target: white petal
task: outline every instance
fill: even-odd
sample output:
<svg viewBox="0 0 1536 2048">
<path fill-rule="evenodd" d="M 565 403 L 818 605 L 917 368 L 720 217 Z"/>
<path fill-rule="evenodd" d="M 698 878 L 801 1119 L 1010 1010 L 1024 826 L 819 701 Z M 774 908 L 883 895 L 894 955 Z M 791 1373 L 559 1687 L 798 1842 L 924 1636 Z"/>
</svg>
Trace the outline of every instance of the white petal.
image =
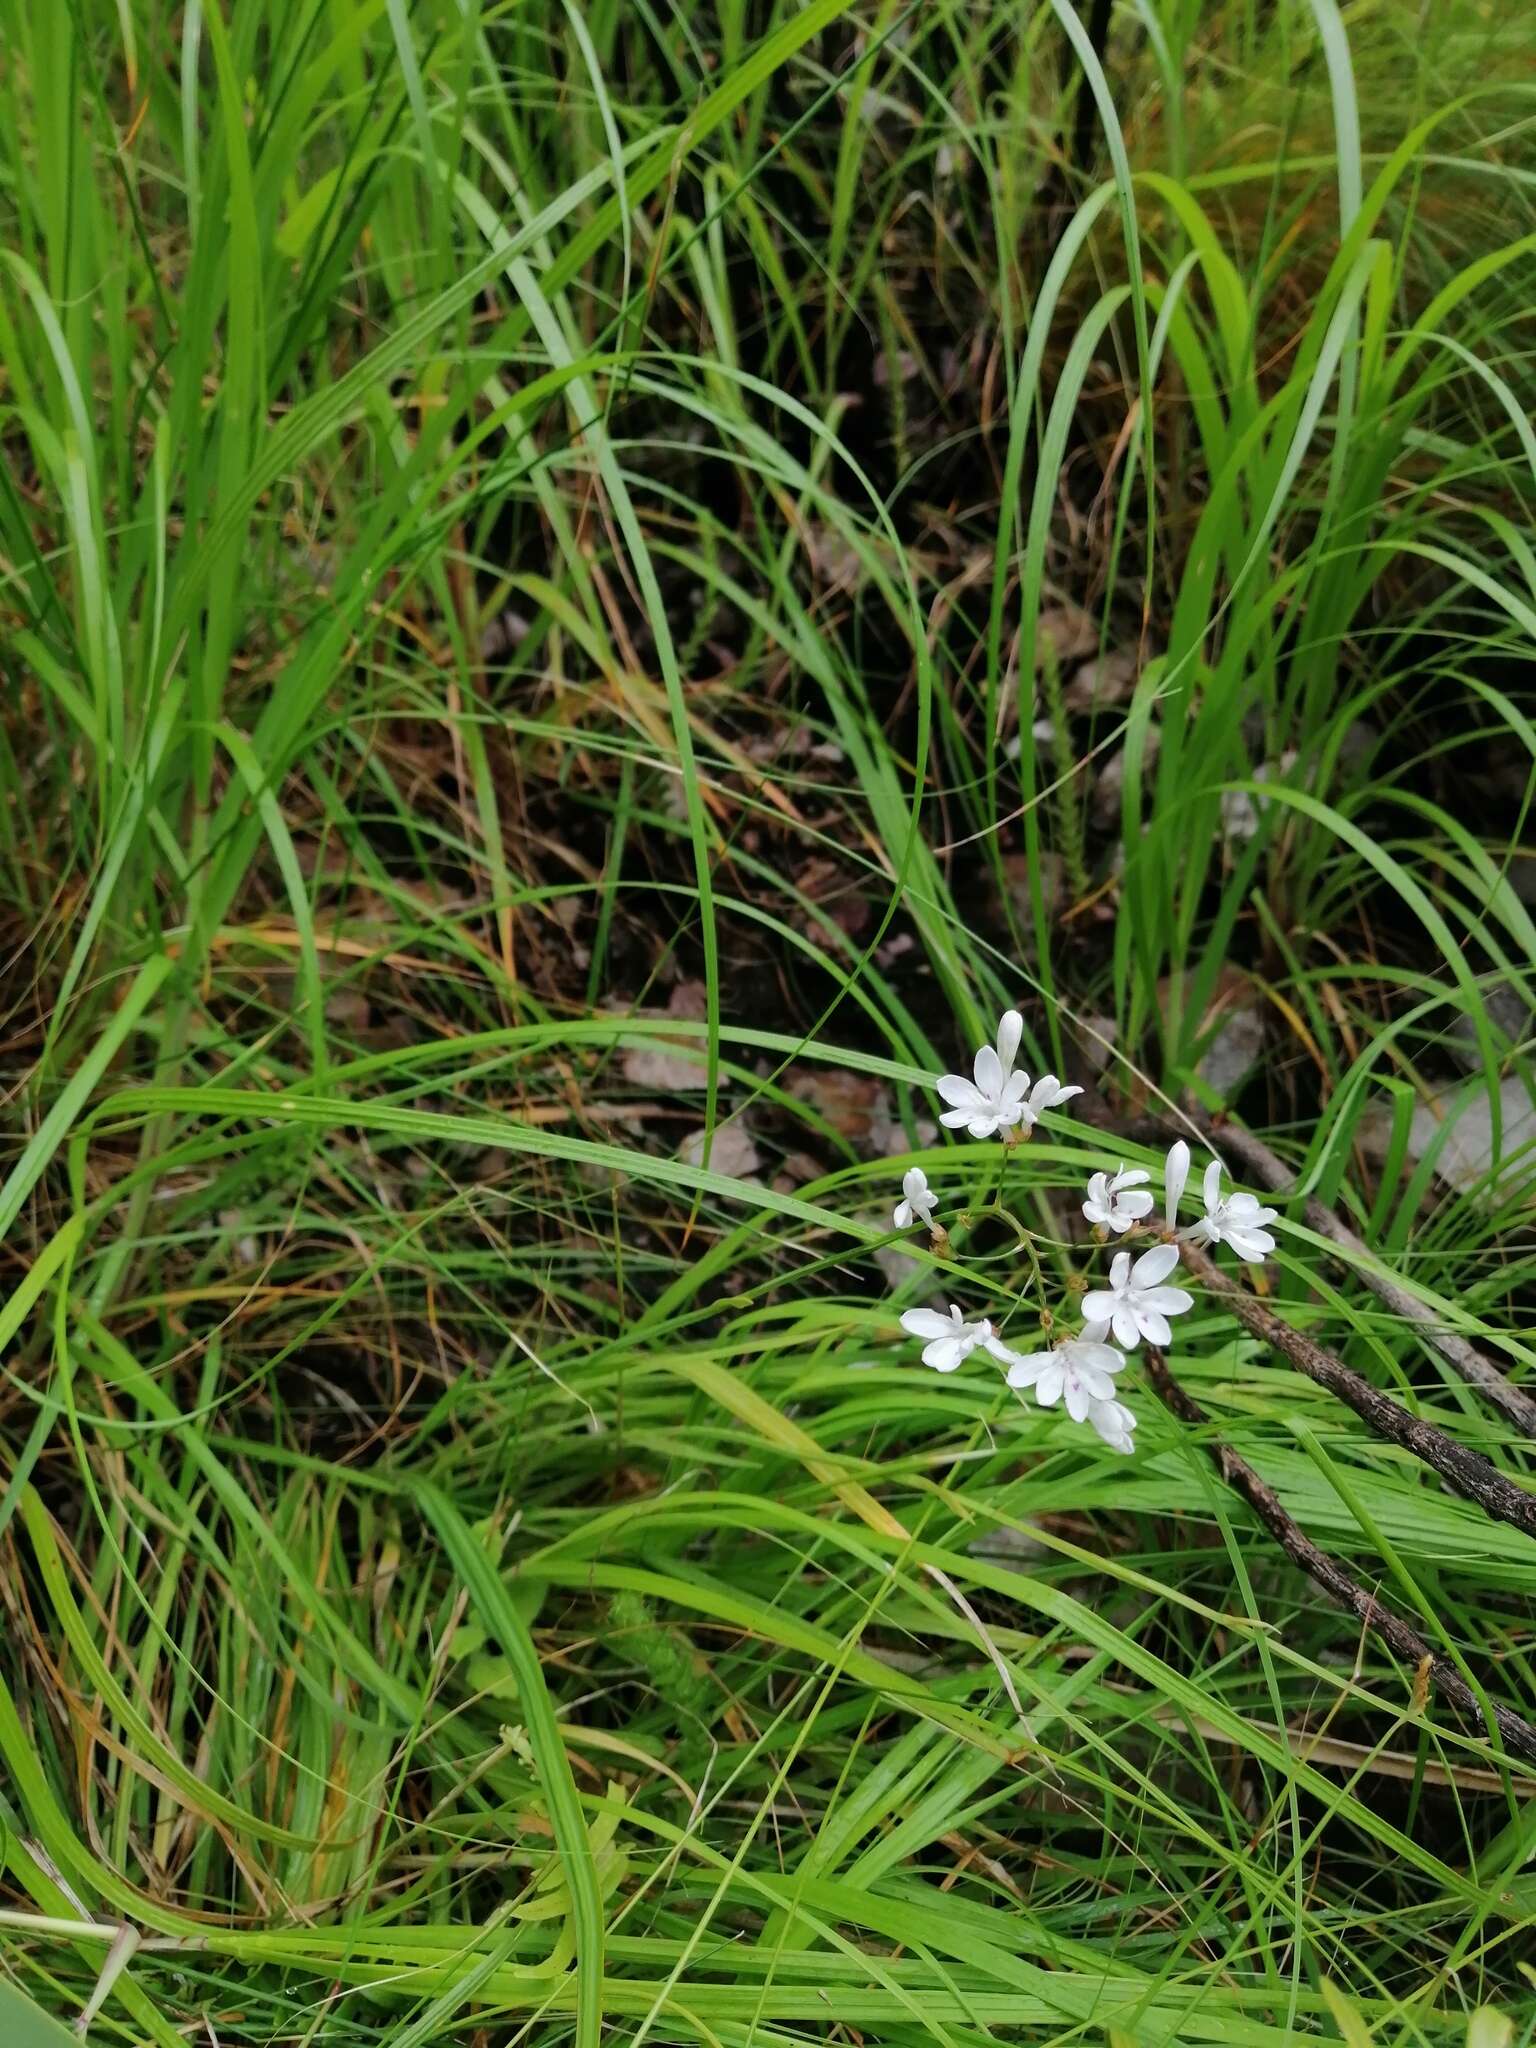
<svg viewBox="0 0 1536 2048">
<path fill-rule="evenodd" d="M 912 1227 L 914 1216 L 912 1206 L 909 1200 L 905 1199 L 897 1205 L 893 1215 L 893 1227 L 898 1230 L 906 1230 Z"/>
<path fill-rule="evenodd" d="M 1117 1305 L 1112 1323 L 1113 1333 L 1118 1343 L 1127 1351 L 1135 1349 L 1140 1342 L 1140 1331 L 1137 1318 L 1130 1308 L 1122 1303 Z"/>
<path fill-rule="evenodd" d="M 1138 1312 L 1138 1321 L 1141 1332 L 1150 1343 L 1165 1347 L 1172 1342 L 1171 1328 L 1163 1316 L 1157 1310 L 1143 1306 Z"/>
<path fill-rule="evenodd" d="M 911 1199 L 917 1198 L 927 1192 L 926 1174 L 922 1168 L 914 1167 L 907 1170 L 903 1177 L 902 1185 L 904 1193 Z"/>
<path fill-rule="evenodd" d="M 1212 1159 L 1205 1171 L 1203 1182 L 1203 1200 L 1208 1213 L 1214 1211 L 1220 1204 L 1220 1183 L 1222 1170 L 1220 1160 Z"/>
<path fill-rule="evenodd" d="M 1087 1321 L 1084 1335 L 1089 1329 L 1108 1330 L 1119 1303 L 1119 1295 L 1107 1290 L 1094 1290 L 1083 1296 L 1081 1307 Z"/>
<path fill-rule="evenodd" d="M 998 1097 L 1000 1105 L 1012 1107 L 1021 1107 L 1026 1093 L 1029 1087 L 1029 1077 L 1024 1070 L 1015 1070 L 1004 1082 Z"/>
<path fill-rule="evenodd" d="M 1069 1346 L 1074 1366 L 1089 1375 L 1114 1375 L 1122 1369 L 1126 1362 L 1123 1352 L 1111 1345 L 1079 1338 Z M 1106 1394 L 1113 1390 L 1106 1388 Z"/>
<path fill-rule="evenodd" d="M 1178 1205 L 1187 1179 L 1190 1161 L 1189 1147 L 1185 1141 L 1179 1139 L 1169 1150 L 1165 1164 L 1164 1178 L 1165 1198 L 1165 1213 L 1169 1228 L 1173 1227 Z"/>
<path fill-rule="evenodd" d="M 1141 1219 L 1151 1212 L 1154 1206 L 1154 1198 L 1150 1193 L 1140 1190 L 1119 1192 L 1117 1199 L 1119 1209 L 1133 1221 Z"/>
<path fill-rule="evenodd" d="M 1007 1384 L 1014 1388 L 1026 1388 L 1034 1385 L 1050 1360 L 1050 1353 L 1015 1355 L 1007 1373 Z"/>
<path fill-rule="evenodd" d="M 968 1125 L 974 1113 L 970 1107 L 959 1107 L 941 1113 L 939 1120 L 942 1125 L 949 1128 L 957 1128 Z"/>
<path fill-rule="evenodd" d="M 1092 1224 L 1117 1229 L 1123 1227 L 1119 1222 L 1114 1211 L 1105 1203 L 1091 1198 L 1081 1205 L 1083 1216 Z"/>
<path fill-rule="evenodd" d="M 1132 1285 L 1138 1290 L 1156 1287 L 1178 1266 L 1180 1254 L 1177 1245 L 1164 1243 L 1152 1246 L 1137 1259 L 1132 1270 Z"/>
<path fill-rule="evenodd" d="M 990 1138 L 999 1128 L 1004 1120 L 991 1111 L 972 1115 L 966 1127 L 972 1139 L 983 1140 Z"/>
<path fill-rule="evenodd" d="M 1111 1289 L 1118 1293 L 1124 1290 L 1129 1283 L 1131 1268 L 1131 1255 L 1127 1252 L 1121 1251 L 1116 1253 L 1111 1263 L 1110 1278 Z M 1096 1314 L 1101 1311 L 1088 1311 L 1085 1306 L 1085 1313 Z"/>
<path fill-rule="evenodd" d="M 947 1074 L 937 1077 L 935 1087 L 941 1099 L 958 1109 L 972 1110 L 983 1101 L 981 1092 L 970 1079 L 960 1075 Z"/>
<path fill-rule="evenodd" d="M 1095 1203 L 1104 1204 L 1108 1202 L 1112 1191 L 1108 1175 L 1101 1171 L 1091 1175 L 1087 1187 L 1089 1199 Z"/>
<path fill-rule="evenodd" d="M 976 1054 L 974 1066 L 976 1089 L 990 1101 L 995 1100 L 1000 1094 L 1007 1078 L 996 1050 L 990 1044 L 980 1048 Z"/>
<path fill-rule="evenodd" d="M 922 1362 L 943 1373 L 954 1371 L 965 1361 L 971 1347 L 968 1341 L 957 1337 L 937 1338 L 925 1347 L 922 1353 Z"/>
<path fill-rule="evenodd" d="M 1275 1239 L 1267 1232 L 1258 1230 L 1229 1233 L 1227 1241 L 1236 1255 L 1247 1263 L 1262 1263 L 1267 1254 L 1275 1250 Z"/>
<path fill-rule="evenodd" d="M 1100 1317 L 1088 1316 L 1085 1298 L 1084 1309 L 1086 1319 L 1078 1341 L 1093 1344 L 1103 1344 L 1107 1340 L 1110 1330 L 1109 1311 L 1104 1312 Z"/>
<path fill-rule="evenodd" d="M 1036 1378 L 1035 1387 L 1038 1404 L 1044 1407 L 1055 1405 L 1061 1398 L 1066 1377 L 1065 1370 L 1059 1358 L 1051 1356 Z"/>
<path fill-rule="evenodd" d="M 1141 1292 L 1138 1297 L 1139 1305 L 1165 1316 L 1185 1313 L 1193 1307 L 1193 1297 L 1182 1288 L 1161 1286 Z"/>
<path fill-rule="evenodd" d="M 1072 1421 L 1080 1423 L 1086 1419 L 1090 1404 L 1090 1395 L 1080 1376 L 1074 1375 L 1067 1379 L 1064 1389 L 1066 1409 Z"/>
<path fill-rule="evenodd" d="M 1114 1391 L 1114 1381 L 1112 1376 L 1078 1360 L 1076 1364 L 1076 1376 L 1088 1398 L 1100 1400 L 1111 1397 Z M 1077 1416 L 1076 1420 L 1082 1420 L 1083 1416 Z"/>
<path fill-rule="evenodd" d="M 1124 1453 L 1130 1453 L 1134 1447 L 1132 1439 L 1136 1419 L 1133 1413 L 1120 1402 L 1112 1399 L 1093 1403 L 1089 1412 L 1090 1424 L 1108 1447 Z"/>
<path fill-rule="evenodd" d="M 1022 1015 L 1016 1010 L 1011 1009 L 1003 1014 L 998 1026 L 996 1041 L 997 1054 L 1005 1072 L 1011 1069 L 1020 1044 L 1022 1032 Z"/>
<path fill-rule="evenodd" d="M 995 1333 L 982 1340 L 982 1348 L 999 1362 L 1011 1368 L 1019 1359 L 1019 1355 L 1008 1346 Z"/>
<path fill-rule="evenodd" d="M 1141 1169 L 1127 1169 L 1121 1166 L 1117 1169 L 1113 1185 L 1118 1190 L 1134 1188 L 1150 1182 L 1151 1177 L 1148 1171 Z M 1151 1198 L 1144 1197 L 1150 1202 Z"/>
<path fill-rule="evenodd" d="M 912 1336 L 926 1339 L 954 1335 L 955 1327 L 951 1317 L 928 1308 L 912 1308 L 902 1314 L 900 1320 L 902 1328 Z"/>
</svg>

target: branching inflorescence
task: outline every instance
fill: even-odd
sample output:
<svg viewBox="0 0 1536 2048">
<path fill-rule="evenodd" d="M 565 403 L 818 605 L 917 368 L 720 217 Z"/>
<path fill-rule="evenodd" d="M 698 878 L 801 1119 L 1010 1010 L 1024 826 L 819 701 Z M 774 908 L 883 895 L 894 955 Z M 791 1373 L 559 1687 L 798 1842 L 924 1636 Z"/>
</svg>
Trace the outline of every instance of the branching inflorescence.
<svg viewBox="0 0 1536 2048">
<path fill-rule="evenodd" d="M 909 1309 L 900 1317 L 903 1329 L 923 1342 L 922 1361 L 942 1372 L 953 1372 L 979 1349 L 1005 1368 L 1009 1387 L 1033 1390 L 1040 1407 L 1063 1406 L 1074 1423 L 1088 1422 L 1107 1447 L 1127 1455 L 1134 1449 L 1135 1413 L 1117 1396 L 1118 1376 L 1141 1341 L 1165 1348 L 1172 1340 L 1171 1320 L 1193 1307 L 1193 1296 L 1172 1281 L 1185 1242 L 1212 1248 L 1225 1244 L 1243 1261 L 1259 1264 L 1276 1243 L 1268 1228 L 1277 1213 L 1246 1192 L 1221 1193 L 1221 1162 L 1211 1160 L 1202 1183 L 1204 1215 L 1180 1232 L 1177 1215 L 1191 1167 L 1189 1148 L 1181 1139 L 1166 1154 L 1161 1240 L 1135 1256 L 1127 1248 L 1115 1251 L 1106 1286 L 1088 1291 L 1082 1300 L 1083 1328 L 1076 1334 L 1057 1333 L 1048 1348 L 1027 1355 L 1011 1348 L 985 1317 L 971 1322 L 958 1307 Z M 940 1122 L 983 1141 L 997 1136 L 1007 1145 L 1028 1137 L 1043 1111 L 1057 1108 L 1082 1091 L 1047 1074 L 1033 1083 L 1014 1063 L 1022 1035 L 1022 1017 L 1012 1009 L 1000 1019 L 995 1042 L 976 1051 L 972 1078 L 950 1074 L 937 1078 L 937 1092 L 947 1106 Z M 1081 1210 L 1101 1242 L 1146 1228 L 1154 1207 L 1149 1171 L 1118 1166 L 1092 1174 Z M 900 1230 L 922 1223 L 939 1251 L 949 1252 L 947 1231 L 937 1215 L 938 1199 L 921 1168 L 907 1171 L 892 1222 Z M 1041 1318 L 1055 1332 L 1054 1318 Z"/>
</svg>

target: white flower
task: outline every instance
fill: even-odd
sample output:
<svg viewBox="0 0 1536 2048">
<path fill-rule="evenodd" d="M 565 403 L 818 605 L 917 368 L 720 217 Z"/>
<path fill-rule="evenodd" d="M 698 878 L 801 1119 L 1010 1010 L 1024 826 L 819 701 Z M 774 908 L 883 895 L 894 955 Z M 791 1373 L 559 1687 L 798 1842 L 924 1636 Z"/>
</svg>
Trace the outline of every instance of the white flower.
<svg viewBox="0 0 1536 2048">
<path fill-rule="evenodd" d="M 1022 1016 L 1011 1009 L 1000 1019 L 996 1044 L 980 1047 L 974 1058 L 974 1082 L 954 1074 L 940 1076 L 936 1084 L 939 1095 L 950 1107 L 941 1115 L 940 1122 L 950 1128 L 966 1127 L 972 1138 L 987 1139 L 1000 1129 L 1013 1127 L 1020 1121 L 1029 1080 L 1026 1073 L 1012 1069 L 1022 1032 Z"/>
<path fill-rule="evenodd" d="M 1186 1290 L 1162 1284 L 1179 1263 L 1179 1252 L 1176 1244 L 1162 1243 L 1148 1249 L 1132 1264 L 1130 1252 L 1119 1251 L 1112 1261 L 1109 1290 L 1092 1291 L 1083 1298 L 1082 1310 L 1088 1320 L 1109 1322 L 1116 1340 L 1128 1350 L 1135 1348 L 1143 1336 L 1154 1344 L 1167 1345 L 1172 1337 L 1166 1317 L 1188 1311 L 1194 1302 Z"/>
<path fill-rule="evenodd" d="M 1164 1174 L 1166 1223 L 1169 1230 L 1175 1229 L 1177 1208 L 1186 1183 L 1190 1162 L 1189 1146 L 1182 1139 L 1171 1146 L 1167 1155 Z"/>
<path fill-rule="evenodd" d="M 924 1339 L 923 1362 L 944 1373 L 955 1371 L 978 1346 L 1005 1365 L 1013 1365 L 1018 1357 L 996 1335 L 989 1320 L 982 1319 L 974 1323 L 965 1322 L 958 1307 L 952 1304 L 947 1317 L 932 1309 L 916 1308 L 905 1311 L 900 1318 L 902 1327 L 912 1336 Z"/>
<path fill-rule="evenodd" d="M 1227 1243 L 1241 1260 L 1259 1264 L 1275 1247 L 1275 1239 L 1265 1226 L 1276 1219 L 1276 1210 L 1262 1206 L 1253 1194 L 1238 1191 L 1223 1199 L 1220 1192 L 1221 1163 L 1213 1159 L 1204 1173 L 1203 1192 L 1206 1214 L 1186 1234 L 1195 1241 L 1212 1245 Z"/>
<path fill-rule="evenodd" d="M 1091 1322 L 1079 1337 L 1066 1339 L 1047 1352 L 1021 1357 L 1008 1369 L 1008 1384 L 1018 1389 L 1033 1386 L 1039 1406 L 1050 1407 L 1063 1400 L 1069 1416 L 1077 1423 L 1088 1418 L 1093 1402 L 1110 1400 L 1114 1391 L 1114 1375 L 1124 1367 L 1124 1354 L 1103 1340 L 1108 1325 Z"/>
<path fill-rule="evenodd" d="M 1095 1173 L 1088 1182 L 1088 1200 L 1082 1204 L 1082 1213 L 1089 1222 L 1122 1235 L 1153 1210 L 1153 1197 L 1140 1185 L 1150 1180 L 1150 1173 L 1140 1169 L 1126 1169 L 1120 1165 L 1112 1177 L 1104 1172 Z"/>
<path fill-rule="evenodd" d="M 915 1166 L 905 1173 L 902 1180 L 903 1198 L 894 1211 L 893 1220 L 894 1227 L 899 1230 L 910 1229 L 915 1221 L 921 1221 L 925 1227 L 933 1228 L 935 1197 L 929 1188 L 924 1170 Z"/>
<path fill-rule="evenodd" d="M 1133 1435 L 1136 1425 L 1136 1417 L 1128 1407 L 1116 1399 L 1095 1399 L 1089 1405 L 1087 1419 L 1108 1448 L 1127 1455 L 1131 1454 L 1135 1448 Z"/>
<path fill-rule="evenodd" d="M 1027 1098 L 1021 1105 L 1020 1116 L 1026 1130 L 1031 1129 L 1044 1111 L 1055 1108 L 1084 1090 L 1078 1085 L 1062 1086 L 1055 1075 L 1047 1074 L 1036 1081 Z"/>
<path fill-rule="evenodd" d="M 950 1107 L 941 1114 L 940 1122 L 949 1128 L 965 1127 L 972 1138 L 984 1139 L 1022 1124 L 1027 1132 L 1043 1113 L 1083 1091 L 1077 1086 L 1063 1087 L 1054 1075 L 1041 1076 L 1031 1091 L 1028 1074 L 1012 1065 L 1022 1036 L 1022 1016 L 1012 1009 L 1000 1019 L 995 1046 L 986 1044 L 975 1054 L 973 1081 L 952 1073 L 937 1078 L 937 1092 Z"/>
</svg>

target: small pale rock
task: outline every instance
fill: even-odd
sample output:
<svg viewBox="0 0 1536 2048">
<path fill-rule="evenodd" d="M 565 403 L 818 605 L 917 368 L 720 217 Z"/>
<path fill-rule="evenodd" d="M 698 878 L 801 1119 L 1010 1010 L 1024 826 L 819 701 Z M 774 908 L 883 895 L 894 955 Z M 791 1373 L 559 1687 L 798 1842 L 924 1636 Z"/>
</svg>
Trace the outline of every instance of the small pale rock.
<svg viewBox="0 0 1536 2048">
<path fill-rule="evenodd" d="M 704 1090 L 707 1085 L 707 1067 L 702 1040 L 697 1058 L 667 1050 L 662 1044 L 627 1047 L 621 1055 L 620 1067 L 625 1080 L 635 1087 L 658 1093 L 669 1093 Z"/>
<path fill-rule="evenodd" d="M 1037 620 L 1037 641 L 1049 643 L 1059 663 L 1073 661 L 1096 652 L 1099 642 L 1098 625 L 1092 614 L 1075 604 L 1064 603 L 1042 610 Z"/>
<path fill-rule="evenodd" d="M 890 1243 L 873 1249 L 873 1259 L 893 1292 L 908 1282 L 919 1269 L 921 1263 L 914 1254 L 899 1243 Z M 891 1227 L 891 1215 L 888 1210 L 879 1219 L 870 1219 L 885 1228 Z"/>
<path fill-rule="evenodd" d="M 1251 839 L 1257 834 L 1263 814 L 1269 809 L 1268 801 L 1245 790 L 1225 791 L 1219 800 L 1223 834 L 1228 840 Z M 1279 777 L 1282 781 L 1288 778 L 1298 759 L 1296 750 L 1286 750 L 1276 764 L 1262 763 L 1254 769 L 1252 779 L 1258 783 Z"/>
<path fill-rule="evenodd" d="M 705 1090 L 707 1083 L 706 1044 L 700 1039 L 695 1057 L 669 1050 L 665 1041 L 626 1048 L 620 1057 L 620 1072 L 632 1086 L 662 1093 Z M 666 1015 L 702 1022 L 707 1012 L 707 991 L 702 981 L 680 981 L 670 992 Z"/>
<path fill-rule="evenodd" d="M 1046 917 L 1054 916 L 1065 906 L 1067 893 L 1065 861 L 1060 854 L 1046 849 L 1033 864 L 1021 853 L 1005 855 L 1003 865 L 1005 879 L 1012 894 L 1015 905 L 1028 930 L 1032 921 L 1036 895 L 1041 899 Z"/>
<path fill-rule="evenodd" d="M 756 1175 L 763 1162 L 749 1133 L 740 1122 L 729 1122 L 715 1128 L 707 1169 L 740 1180 L 747 1180 Z M 704 1132 L 700 1130 L 686 1137 L 679 1149 L 679 1157 L 687 1164 L 698 1167 L 704 1164 Z"/>
<path fill-rule="evenodd" d="M 1140 667 L 1137 651 L 1133 648 L 1119 648 L 1084 663 L 1063 693 L 1063 702 L 1069 711 L 1081 714 L 1111 707 L 1126 701 L 1133 693 Z"/>
<path fill-rule="evenodd" d="M 1105 1072 L 1113 1061 L 1118 1040 L 1118 1027 L 1115 1018 L 1101 1014 L 1090 1014 L 1081 1018 L 1077 1041 L 1084 1061 L 1091 1070 L 1097 1073 Z"/>
<path fill-rule="evenodd" d="M 1199 1077 L 1225 1099 L 1229 1099 L 1263 1055 L 1268 1040 L 1263 1010 L 1254 1004 L 1228 1012 L 1198 1066 Z"/>
<path fill-rule="evenodd" d="M 1484 1006 L 1496 1050 L 1502 1057 L 1511 1046 L 1522 1044 L 1530 1037 L 1536 1020 L 1529 1006 L 1513 987 L 1505 983 L 1486 996 Z M 1453 1021 L 1448 1033 L 1448 1049 L 1463 1068 L 1470 1072 L 1481 1072 L 1483 1059 L 1473 1020 L 1462 1014 Z"/>
<path fill-rule="evenodd" d="M 1047 1546 L 1030 1532 L 999 1525 L 967 1546 L 967 1554 L 973 1557 L 995 1562 L 1005 1569 L 1029 1574 L 1047 1552 Z"/>
<path fill-rule="evenodd" d="M 900 1122 L 890 1122 L 883 1125 L 877 1124 L 872 1127 L 871 1136 L 885 1157 L 898 1157 L 912 1149 L 927 1149 L 937 1144 L 939 1132 L 938 1124 L 931 1119 L 920 1117 L 914 1121 L 914 1140 L 910 1144 L 906 1133 Z"/>
<path fill-rule="evenodd" d="M 1492 1118 L 1486 1089 L 1470 1086 L 1443 1094 L 1414 1113 L 1410 1127 L 1409 1152 L 1416 1158 L 1423 1156 L 1447 1122 L 1451 1127 L 1434 1163 L 1436 1177 L 1463 1192 L 1480 1186 L 1497 1169 L 1498 1193 L 1507 1196 L 1513 1187 L 1536 1176 L 1536 1153 L 1530 1149 L 1536 1139 L 1536 1109 L 1522 1081 L 1510 1076 L 1498 1089 L 1501 1119 L 1501 1145 L 1494 1152 Z"/>
<path fill-rule="evenodd" d="M 835 1131 L 852 1145 L 873 1153 L 883 1150 L 883 1134 L 891 1128 L 892 1100 L 888 1085 L 876 1077 L 833 1068 L 810 1068 L 791 1079 L 788 1092 L 811 1107 Z"/>
</svg>

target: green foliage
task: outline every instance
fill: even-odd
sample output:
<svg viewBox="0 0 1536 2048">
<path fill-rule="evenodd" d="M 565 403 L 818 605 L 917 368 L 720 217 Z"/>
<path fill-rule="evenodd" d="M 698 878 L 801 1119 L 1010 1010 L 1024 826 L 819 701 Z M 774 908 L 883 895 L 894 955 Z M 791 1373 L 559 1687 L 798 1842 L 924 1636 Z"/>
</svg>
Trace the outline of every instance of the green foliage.
<svg viewBox="0 0 1536 2048">
<path fill-rule="evenodd" d="M 1239 1112 L 1443 1319 L 1532 1386 L 1529 1134 L 1536 464 L 1529 348 L 1536 28 L 1517 8 L 1136 3 L 1095 44 L 1090 9 L 825 0 L 541 7 L 490 0 L 0 0 L 7 89 L 0 105 L 0 908 L 7 959 L 0 1444 L 0 2003 L 90 2024 L 93 2041 L 747 2043 L 1215 2042 L 1530 2043 L 1533 1780 L 1302 1580 L 1143 1385 L 1136 1458 L 1122 1461 L 980 1373 L 926 1374 L 895 1320 L 954 1271 L 888 1226 L 903 1166 L 958 1182 L 928 1087 L 1018 1001 L 1036 1065 L 1093 1082 L 1110 1131 L 1183 1094 Z M 1181 1328 L 1180 1377 L 1305 1529 L 1517 1708 L 1536 1698 L 1536 1559 L 1203 1305 Z M 1295 1201 L 1269 1278 L 1283 1314 L 1528 1485 L 1532 1452 L 1308 1230 Z M 1153 1150 L 1059 1116 L 1010 1167 L 1009 1201 L 1043 1246 L 1037 1272 L 985 1207 L 951 1223 L 974 1309 L 1027 1326 L 1088 1273 L 1074 1206 L 1089 1168 Z M 1262 1033 L 1248 1078 L 1222 1079 L 1211 1049 L 1235 1011 Z"/>
</svg>

